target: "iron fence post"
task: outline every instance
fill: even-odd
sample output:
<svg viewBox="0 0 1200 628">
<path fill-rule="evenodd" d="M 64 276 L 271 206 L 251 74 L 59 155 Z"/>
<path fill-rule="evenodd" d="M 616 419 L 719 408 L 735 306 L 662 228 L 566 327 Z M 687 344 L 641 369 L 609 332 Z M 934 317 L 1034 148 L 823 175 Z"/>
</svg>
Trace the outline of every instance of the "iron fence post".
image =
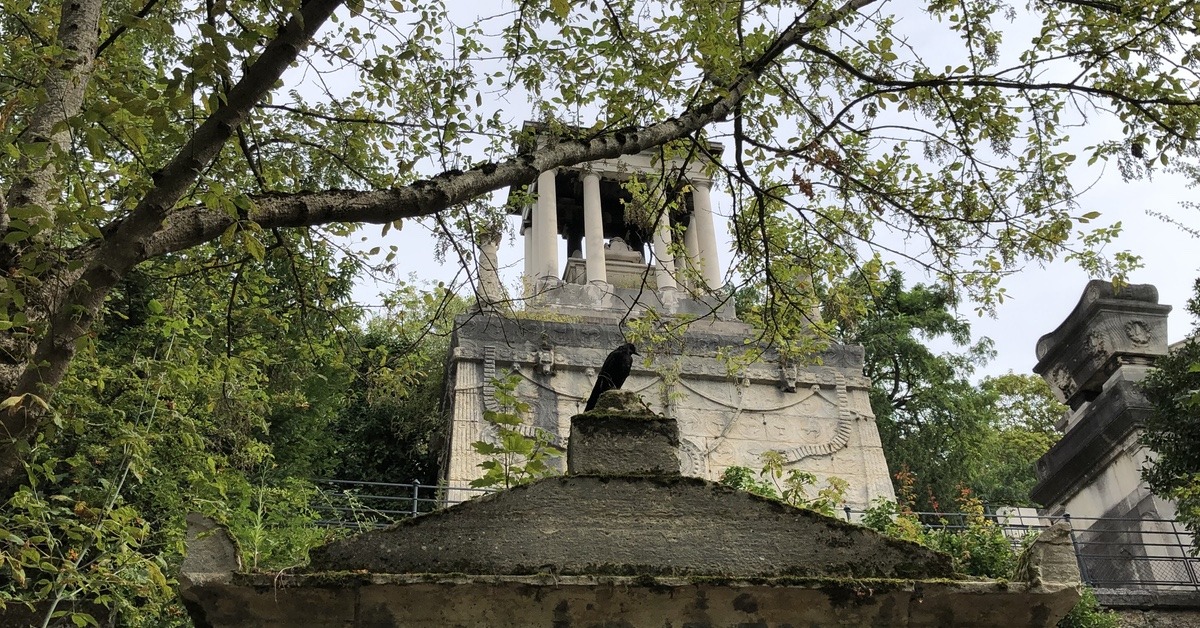
<svg viewBox="0 0 1200 628">
<path fill-rule="evenodd" d="M 1182 559 L 1189 582 L 1194 589 L 1200 590 L 1200 580 L 1198 580 L 1194 566 L 1190 556 L 1190 549 L 1185 546 L 1178 530 L 1177 523 L 1175 520 L 1170 520 L 1174 539 L 1182 555 Z"/>
<path fill-rule="evenodd" d="M 411 516 L 416 517 L 419 513 L 418 506 L 420 483 L 419 479 L 414 479 L 412 482 L 413 487 L 412 492 L 412 497 Z"/>
<path fill-rule="evenodd" d="M 847 522 L 851 521 L 851 508 L 847 503 L 844 507 L 844 510 Z"/>
<path fill-rule="evenodd" d="M 1070 515 L 1069 513 L 1064 513 L 1063 518 L 1069 528 L 1069 532 L 1072 544 L 1076 557 L 1081 579 L 1086 584 L 1093 585 L 1087 572 L 1087 568 L 1085 559 L 1081 550 L 1081 545 L 1077 538 Z"/>
</svg>

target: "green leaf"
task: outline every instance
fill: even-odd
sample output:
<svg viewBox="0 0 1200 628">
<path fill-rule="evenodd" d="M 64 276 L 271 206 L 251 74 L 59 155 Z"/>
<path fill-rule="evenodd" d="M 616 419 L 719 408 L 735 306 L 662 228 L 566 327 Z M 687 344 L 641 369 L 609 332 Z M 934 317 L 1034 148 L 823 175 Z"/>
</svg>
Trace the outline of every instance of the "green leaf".
<svg viewBox="0 0 1200 628">
<path fill-rule="evenodd" d="M 261 262 L 265 259 L 266 253 L 265 247 L 259 239 L 254 234 L 247 230 L 240 231 L 243 244 L 246 248 L 247 252 L 256 260 Z"/>
</svg>

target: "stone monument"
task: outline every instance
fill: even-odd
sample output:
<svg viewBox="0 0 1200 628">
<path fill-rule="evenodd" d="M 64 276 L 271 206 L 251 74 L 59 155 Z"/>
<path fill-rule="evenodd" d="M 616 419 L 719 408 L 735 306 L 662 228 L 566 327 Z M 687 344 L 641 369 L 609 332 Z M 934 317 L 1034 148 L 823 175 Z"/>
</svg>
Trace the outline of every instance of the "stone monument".
<svg viewBox="0 0 1200 628">
<path fill-rule="evenodd" d="M 447 396 L 451 423 L 441 471 L 451 502 L 471 496 L 455 489 L 479 477 L 482 458 L 470 445 L 494 435 L 482 412 L 495 404 L 492 384 L 498 379 L 517 377 L 517 393 L 532 409 L 525 430 L 544 429 L 559 447 L 566 448 L 570 416 L 581 411 L 606 354 L 630 338 L 628 322 L 643 318 L 654 320 L 671 339 L 653 350 L 653 363 L 636 360 L 625 389 L 637 392 L 654 411 L 680 422 L 680 457 L 685 475 L 714 480 L 730 465 L 760 469 L 762 453 L 780 451 L 789 468 L 811 472 L 822 482 L 834 476 L 849 481 L 847 504 L 863 510 L 876 498 L 895 498 L 869 399 L 870 380 L 863 375 L 863 349 L 834 344 L 809 365 L 788 363 L 769 347 L 754 363 L 738 365 L 730 358 L 750 348 L 755 330 L 735 318 L 731 299 L 722 284 L 714 227 L 709 161 L 662 158 L 661 154 L 647 153 L 542 174 L 530 191 L 513 191 L 513 214 L 519 216 L 525 244 L 524 310 L 515 311 L 487 303 L 459 319 L 451 349 Z M 634 175 L 672 172 L 687 184 L 673 214 L 664 210 L 654 234 L 624 220 L 623 203 L 630 198 L 620 185 Z M 483 285 L 496 285 L 494 249 L 487 249 L 478 270 Z M 561 239 L 570 255 L 564 268 L 557 259 Z"/>
<path fill-rule="evenodd" d="M 1176 505 L 1153 494 L 1141 477 L 1141 470 L 1153 453 L 1139 442 L 1143 421 L 1152 407 L 1137 386 L 1159 356 L 1167 354 L 1167 317 L 1171 306 L 1159 304 L 1157 291 L 1153 285 L 1128 285 L 1116 288 L 1108 281 L 1090 281 L 1075 309 L 1057 329 L 1041 338 L 1037 346 L 1038 363 L 1035 368 L 1069 409 L 1057 425 L 1065 434 L 1037 463 L 1038 481 L 1030 496 L 1045 507 L 1048 517 L 1071 516 L 1084 574 L 1091 582 L 1137 582 L 1149 587 L 1156 582 L 1179 582 L 1184 548 L 1191 542 L 1171 521 L 1176 516 Z M 1121 599 L 1102 589 L 1098 591 L 1107 606 L 1121 603 Z M 1194 598 L 1194 589 L 1186 586 L 1185 598 Z"/>
<path fill-rule="evenodd" d="M 1021 578 L 1013 581 L 970 580 L 952 573 L 950 557 L 909 542 L 886 537 L 866 528 L 681 474 L 676 453 L 680 435 L 675 420 L 650 413 L 633 392 L 608 391 L 593 412 L 572 419 L 570 474 L 495 493 L 380 530 L 337 541 L 313 551 L 311 566 L 296 572 L 254 574 L 237 572 L 233 562 L 214 572 L 219 561 L 190 553 L 183 570 L 181 595 L 198 625 L 220 628 L 471 626 L 743 626 L 1052 627 L 1079 599 L 1078 576 L 1066 531 L 1058 527 L 1032 545 L 1022 559 Z M 230 553 L 199 543 L 194 552 Z M 190 573 L 189 564 L 200 565 L 204 573 Z"/>
<path fill-rule="evenodd" d="M 1158 303 L 1158 292 L 1152 284 L 1127 285 L 1117 289 L 1108 281 L 1090 280 L 1077 306 L 1058 328 L 1037 341 L 1038 362 L 1034 370 L 1046 380 L 1059 400 L 1070 408 L 1057 426 L 1065 434 L 1037 464 L 1038 482 L 1030 496 L 1046 507 L 1050 517 L 1068 513 L 1074 517 L 1103 518 L 1147 517 L 1170 518 L 1176 513 L 1173 505 L 1154 496 L 1140 479 L 1140 470 L 1150 453 L 1138 443 L 1141 422 L 1151 408 L 1137 386 L 1158 357 L 1167 354 L 1167 316 L 1172 307 Z"/>
</svg>

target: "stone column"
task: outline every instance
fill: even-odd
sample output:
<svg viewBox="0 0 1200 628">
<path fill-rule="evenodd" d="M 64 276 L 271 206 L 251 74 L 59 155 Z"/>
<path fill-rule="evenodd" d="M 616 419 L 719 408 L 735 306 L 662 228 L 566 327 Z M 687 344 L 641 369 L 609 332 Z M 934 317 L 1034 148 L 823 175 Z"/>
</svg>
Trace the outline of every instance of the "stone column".
<svg viewBox="0 0 1200 628">
<path fill-rule="evenodd" d="M 696 218 L 693 216 L 688 225 L 684 233 L 684 246 L 687 254 L 684 258 L 685 263 L 684 267 L 695 270 L 699 268 L 699 247 L 697 235 L 698 231 Z M 695 279 L 693 275 L 690 279 L 689 287 L 695 288 Z M 677 262 L 677 267 L 681 266 Z"/>
<path fill-rule="evenodd" d="M 530 296 L 537 278 L 536 270 L 537 266 L 535 249 L 534 244 L 534 231 L 532 224 L 529 226 L 523 226 L 521 232 L 523 238 L 524 250 L 524 268 L 523 281 L 525 292 L 525 296 Z"/>
<path fill-rule="evenodd" d="M 583 200 L 584 210 L 586 275 L 588 283 L 607 283 L 606 267 L 600 194 L 600 176 L 591 170 L 584 174 L 583 181 Z"/>
<path fill-rule="evenodd" d="M 499 241 L 499 236 L 485 236 L 479 245 L 479 254 L 477 271 L 479 288 L 478 297 L 481 305 L 494 306 L 504 300 L 504 292 L 498 271 L 497 256 Z"/>
<path fill-rule="evenodd" d="M 675 289 L 677 285 L 674 275 L 674 259 L 669 247 L 672 240 L 672 234 L 668 212 L 664 206 L 661 212 L 654 235 L 653 244 L 656 272 L 657 286 L 658 290 Z"/>
<path fill-rule="evenodd" d="M 556 198 L 555 171 L 549 171 L 539 174 L 537 186 L 537 197 L 534 218 L 534 229 L 535 267 L 536 279 L 547 277 L 558 278 L 559 272 L 557 238 L 558 234 Z"/>
<path fill-rule="evenodd" d="M 717 251 L 716 237 L 712 212 L 710 193 L 711 182 L 706 180 L 693 180 L 693 210 L 692 224 L 697 230 L 696 238 L 697 242 L 697 261 L 700 266 L 701 275 L 708 287 L 714 289 L 721 286 L 720 268 Z"/>
</svg>

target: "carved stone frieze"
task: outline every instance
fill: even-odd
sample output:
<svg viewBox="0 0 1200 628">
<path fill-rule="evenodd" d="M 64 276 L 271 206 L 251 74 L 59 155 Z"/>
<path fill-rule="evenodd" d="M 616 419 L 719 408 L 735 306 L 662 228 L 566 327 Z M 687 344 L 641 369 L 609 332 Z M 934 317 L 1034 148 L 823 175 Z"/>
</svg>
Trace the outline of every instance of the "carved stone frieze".
<svg viewBox="0 0 1200 628">
<path fill-rule="evenodd" d="M 707 459 L 702 449 L 688 439 L 681 439 L 678 452 L 681 468 L 681 474 L 696 477 L 707 477 L 708 472 L 707 465 Z"/>
<path fill-rule="evenodd" d="M 679 419 L 684 442 L 679 453 L 685 473 L 713 480 L 724 469 L 734 465 L 759 468 L 763 451 L 782 451 L 788 464 L 823 477 L 838 476 L 852 483 L 851 500 L 855 507 L 866 507 L 874 497 L 892 497 L 885 463 L 872 468 L 856 443 L 878 441 L 869 412 L 869 379 L 862 374 L 862 348 L 835 345 L 814 364 L 781 364 L 778 355 L 770 351 L 735 373 L 718 354 L 742 348 L 749 331 L 743 324 L 696 325 L 660 353 L 658 361 L 648 367 L 638 359 L 624 387 L 640 396 L 654 412 Z M 555 446 L 565 446 L 570 415 L 580 412 L 608 352 L 626 340 L 617 326 L 553 321 L 512 320 L 480 313 L 472 318 L 460 320 L 451 360 L 458 368 L 475 369 L 487 383 L 455 397 L 453 423 L 482 423 L 482 408 L 495 406 L 491 381 L 510 371 L 521 375 L 517 394 L 530 405 L 522 432 L 532 434 L 535 427 L 551 433 Z M 467 446 L 454 446 L 450 454 L 454 459 L 447 482 L 459 486 L 478 476 L 477 464 L 484 459 Z M 466 394 L 473 396 L 471 403 L 460 403 Z M 671 373 L 666 382 L 659 371 Z"/>
<path fill-rule="evenodd" d="M 1045 378 L 1062 401 L 1075 408 L 1099 394 L 1107 380 L 1124 364 L 1147 363 L 1166 352 L 1166 324 L 1170 306 L 1159 304 L 1157 290 L 1151 285 L 1126 285 L 1117 289 L 1108 281 L 1093 281 L 1088 284 L 1077 306 L 1058 328 L 1040 339 L 1037 346 L 1038 363 L 1034 370 Z"/>
</svg>

